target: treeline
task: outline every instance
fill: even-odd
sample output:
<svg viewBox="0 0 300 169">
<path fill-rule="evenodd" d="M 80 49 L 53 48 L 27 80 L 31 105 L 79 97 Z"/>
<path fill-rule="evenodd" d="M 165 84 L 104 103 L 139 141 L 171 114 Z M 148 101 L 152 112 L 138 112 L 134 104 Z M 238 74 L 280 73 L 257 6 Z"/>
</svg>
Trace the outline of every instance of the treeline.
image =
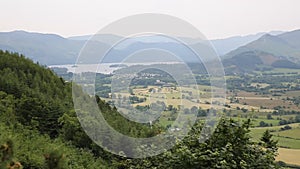
<svg viewBox="0 0 300 169">
<path fill-rule="evenodd" d="M 275 94 L 271 92 L 271 89 L 281 89 L 276 91 L 278 94 L 283 93 L 287 91 L 300 90 L 300 87 L 299 82 L 300 76 L 299 74 L 295 74 L 290 76 L 283 75 L 277 76 L 261 74 L 262 75 L 254 74 L 247 74 L 243 75 L 239 75 L 238 77 L 230 78 L 226 80 L 227 84 L 227 88 L 230 90 L 241 90 L 249 92 L 254 92 L 262 94 Z M 255 86 L 251 85 L 254 83 L 262 83 L 269 84 L 269 85 L 265 87 Z M 291 84 L 296 84 L 294 85 Z"/>
<path fill-rule="evenodd" d="M 170 150 L 157 156 L 144 159 L 127 159 L 118 165 L 123 168 L 141 168 L 139 169 L 148 168 L 200 168 L 240 168 L 281 168 L 274 161 L 277 150 L 277 141 L 273 141 L 271 138 L 272 136 L 268 130 L 263 135 L 259 143 L 252 142 L 249 135 L 250 120 L 243 123 L 238 123 L 231 119 L 222 119 L 213 135 L 203 143 L 199 142 L 199 138 L 206 139 L 204 138 L 210 136 L 205 133 L 201 133 L 201 129 L 208 129 L 201 123 L 197 123 L 191 130 L 188 136 L 185 138 Z"/>
</svg>

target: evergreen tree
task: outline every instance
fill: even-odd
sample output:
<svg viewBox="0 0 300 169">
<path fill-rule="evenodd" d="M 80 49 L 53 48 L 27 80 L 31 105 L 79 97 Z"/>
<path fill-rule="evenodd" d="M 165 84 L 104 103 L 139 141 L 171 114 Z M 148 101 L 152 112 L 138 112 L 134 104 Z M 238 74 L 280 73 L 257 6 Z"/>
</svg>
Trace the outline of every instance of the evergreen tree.
<svg viewBox="0 0 300 169">
<path fill-rule="evenodd" d="M 263 135 L 260 140 L 261 140 L 262 143 L 264 147 L 269 148 L 267 149 L 272 149 L 273 151 L 277 151 L 278 148 L 277 147 L 278 142 L 279 141 L 275 140 L 272 139 L 273 135 L 269 132 L 271 131 L 267 130 L 263 133 Z"/>
</svg>

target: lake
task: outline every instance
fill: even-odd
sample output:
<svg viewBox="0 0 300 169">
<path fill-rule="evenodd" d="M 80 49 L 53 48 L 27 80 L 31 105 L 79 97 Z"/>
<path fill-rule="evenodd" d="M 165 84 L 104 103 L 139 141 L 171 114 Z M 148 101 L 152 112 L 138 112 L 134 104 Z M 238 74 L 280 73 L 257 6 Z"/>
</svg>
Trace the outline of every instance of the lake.
<svg viewBox="0 0 300 169">
<path fill-rule="evenodd" d="M 144 63 L 110 63 L 92 64 L 79 64 L 75 66 L 74 64 L 56 65 L 51 65 L 47 67 L 51 68 L 55 68 L 53 67 L 62 68 L 67 68 L 68 70 L 68 72 L 76 73 L 89 72 L 95 72 L 105 74 L 112 74 L 113 72 L 114 71 L 124 67 L 125 66 L 139 65 L 143 65 L 162 64 L 175 64 L 180 62 L 146 62 Z M 117 65 L 121 65 L 122 66 L 117 66 Z"/>
</svg>

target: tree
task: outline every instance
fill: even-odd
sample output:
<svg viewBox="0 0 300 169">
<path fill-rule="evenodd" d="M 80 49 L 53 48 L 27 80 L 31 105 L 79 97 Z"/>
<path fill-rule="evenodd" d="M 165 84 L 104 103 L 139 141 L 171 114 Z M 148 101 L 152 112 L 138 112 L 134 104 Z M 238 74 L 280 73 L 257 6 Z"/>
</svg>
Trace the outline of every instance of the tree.
<svg viewBox="0 0 300 169">
<path fill-rule="evenodd" d="M 47 169 L 61 169 L 65 168 L 64 165 L 64 156 L 63 154 L 58 152 L 59 151 L 52 151 L 51 153 L 44 155 L 45 159 L 45 161 L 46 165 L 45 163 Z"/>
<path fill-rule="evenodd" d="M 262 146 L 266 148 L 266 154 L 270 154 L 269 155 L 270 160 L 275 160 L 275 156 L 277 155 L 278 146 L 277 148 L 278 140 L 274 140 L 272 139 L 273 135 L 271 134 L 269 130 L 266 130 L 263 134 L 263 135 L 260 140 L 261 140 L 261 142 Z"/>
<path fill-rule="evenodd" d="M 265 127 L 269 126 L 268 123 L 263 122 L 265 121 L 262 121 L 259 123 L 259 127 Z"/>
<path fill-rule="evenodd" d="M 292 127 L 288 125 L 283 126 L 285 127 L 280 128 L 281 131 L 288 130 L 292 129 Z"/>
<path fill-rule="evenodd" d="M 190 109 L 186 108 L 184 110 L 184 114 L 189 114 L 190 113 Z"/>
<path fill-rule="evenodd" d="M 279 121 L 279 125 L 283 125 L 288 124 L 287 120 L 283 119 Z"/>
<path fill-rule="evenodd" d="M 240 109 L 244 112 L 242 113 L 246 113 L 248 110 L 249 109 L 242 108 Z"/>
<path fill-rule="evenodd" d="M 0 91 L 0 119 L 4 119 L 5 120 L 1 121 L 7 125 L 12 125 L 12 126 L 16 124 L 17 122 L 17 120 L 15 112 L 15 106 L 16 102 L 14 97 L 13 95 L 9 95 L 6 93 L 2 91 Z"/>
<path fill-rule="evenodd" d="M 131 88 L 129 88 L 129 91 L 130 95 L 134 95 L 133 89 Z"/>
<path fill-rule="evenodd" d="M 12 140 L 7 140 L 6 143 L 0 146 L 1 159 L 0 160 L 0 168 L 3 169 L 22 169 L 23 167 L 20 162 L 14 160 L 13 157 L 14 152 L 13 149 L 13 144 Z"/>
<path fill-rule="evenodd" d="M 192 107 L 190 112 L 193 114 L 196 114 L 198 112 L 198 108 L 195 106 Z"/>
<path fill-rule="evenodd" d="M 204 142 L 199 142 L 199 138 L 204 136 L 201 132 L 203 128 L 203 123 L 199 122 L 193 127 L 188 136 L 178 143 L 171 149 L 160 155 L 154 157 L 150 157 L 146 159 L 128 159 L 122 162 L 124 168 L 178 168 L 234 168 L 238 169 L 255 168 L 263 168 L 267 169 L 272 168 L 278 168 L 278 167 L 275 161 L 276 146 L 270 137 L 266 137 L 266 144 L 263 146 L 250 140 L 249 131 L 250 133 L 250 120 L 247 121 L 241 124 L 231 119 L 221 119 L 220 123 L 211 137 Z M 270 147 L 272 151 L 268 150 L 269 151 L 264 150 L 264 146 Z M 210 128 L 204 127 L 208 130 Z"/>
<path fill-rule="evenodd" d="M 6 103 L 4 103 L 9 105 L 6 110 L 6 114 L 11 114 L 11 118 L 15 118 L 19 122 L 30 127 L 35 126 L 42 133 L 48 134 L 52 137 L 58 137 L 58 131 L 60 127 L 57 120 L 67 110 L 73 108 L 72 103 L 71 84 L 65 82 L 59 77 L 54 74 L 51 70 L 34 63 L 30 60 L 21 55 L 14 53 L 4 52 L 0 50 L 0 87 L 1 91 L 7 94 Z M 1 102 L 0 104 L 0 112 L 1 110 Z M 10 123 L 14 123 L 13 119 Z M 4 95 L 0 93 L 1 97 Z M 12 98 L 14 102 L 11 102 Z"/>
<path fill-rule="evenodd" d="M 267 114 L 267 119 L 270 119 L 268 120 L 273 119 L 271 114 Z"/>
<path fill-rule="evenodd" d="M 296 115 L 295 120 L 296 123 L 299 123 L 300 121 L 300 115 Z"/>
<path fill-rule="evenodd" d="M 277 145 L 278 141 L 272 140 L 273 135 L 271 134 L 270 130 L 266 130 L 263 135 L 260 139 L 260 141 L 262 141 L 264 147 L 273 149 L 277 151 Z"/>
</svg>

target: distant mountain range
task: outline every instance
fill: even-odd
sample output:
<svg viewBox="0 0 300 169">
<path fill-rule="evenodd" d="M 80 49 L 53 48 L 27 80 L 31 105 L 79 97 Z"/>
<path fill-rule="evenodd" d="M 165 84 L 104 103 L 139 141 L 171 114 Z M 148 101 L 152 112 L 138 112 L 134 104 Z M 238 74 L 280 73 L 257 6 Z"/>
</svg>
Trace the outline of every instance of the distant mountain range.
<svg viewBox="0 0 300 169">
<path fill-rule="evenodd" d="M 267 34 L 273 35 L 275 36 L 284 33 L 283 31 L 272 31 L 268 33 L 265 33 L 263 32 L 251 35 L 243 36 L 238 36 L 230 37 L 225 39 L 221 39 L 211 40 L 211 41 L 219 55 L 222 56 L 233 50 L 237 49 L 237 48 L 245 45 L 253 41 L 258 39 L 264 35 Z"/>
<path fill-rule="evenodd" d="M 48 65 L 55 64 L 74 64 L 79 53 L 81 49 L 85 43 L 85 41 L 81 41 L 71 40 L 64 38 L 58 35 L 52 34 L 31 33 L 23 31 L 14 31 L 12 32 L 4 32 L 0 33 L 0 49 L 5 50 L 16 52 L 23 54 L 33 60 L 42 64 Z M 98 42 L 94 42 L 98 45 L 106 45 L 106 44 Z"/>
<path fill-rule="evenodd" d="M 230 67 L 232 69 L 236 69 L 236 71 L 242 71 L 249 70 L 258 69 L 265 66 L 273 67 L 290 68 L 300 68 L 300 30 L 297 30 L 289 32 L 283 33 L 275 36 L 275 35 L 266 34 L 258 39 L 236 49 L 230 52 L 223 57 L 224 59 L 223 63 L 226 67 Z"/>
<path fill-rule="evenodd" d="M 215 48 L 217 53 L 221 56 L 222 56 L 233 50 L 237 49 L 239 47 L 247 44 L 253 41 L 258 39 L 262 36 L 268 33 L 262 32 L 260 33 L 243 36 L 235 36 L 227 38 L 221 39 L 216 39 L 210 40 L 212 44 Z M 100 35 L 102 36 L 97 38 L 100 42 L 105 43 L 112 45 L 111 43 L 111 39 L 118 39 L 122 38 L 122 37 L 115 35 Z M 68 39 L 73 40 L 88 40 L 94 36 L 92 35 L 85 35 L 81 36 L 73 36 L 68 38 Z M 199 39 L 185 38 L 184 39 L 191 44 L 199 42 Z M 274 35 L 278 35 L 284 33 L 283 31 L 272 31 L 267 34 Z"/>
<path fill-rule="evenodd" d="M 14 31 L 12 32 L 0 32 L 0 49 L 21 53 L 34 60 L 42 64 L 48 65 L 61 64 L 74 64 L 81 49 L 87 41 L 92 35 L 70 37 L 66 38 L 53 34 L 32 33 L 23 31 Z M 185 61 L 193 61 L 191 52 L 183 48 L 181 44 L 155 38 L 150 39 L 129 39 L 118 48 L 111 51 L 107 57 L 102 62 L 117 62 L 123 59 L 134 51 L 150 48 L 156 48 L 169 50 L 176 54 L 185 56 Z M 278 31 L 276 32 L 270 32 L 270 35 L 262 36 L 266 33 L 260 33 L 253 35 L 232 37 L 224 39 L 210 40 L 219 55 L 223 55 L 227 58 L 231 58 L 242 52 L 239 51 L 248 51 L 254 49 L 255 45 L 251 48 L 246 46 L 266 36 L 269 36 L 289 39 L 288 43 L 299 45 L 299 41 L 288 35 L 284 35 L 274 36 L 283 33 Z M 112 45 L 112 42 L 118 39 L 122 39 L 122 37 L 115 35 L 97 35 L 97 41 L 89 42 L 94 49 L 106 48 Z M 283 50 L 289 50 L 291 57 L 298 54 L 284 46 Z M 192 44 L 197 42 L 200 40 L 191 38 L 187 40 Z M 92 58 L 97 57 L 97 53 L 93 52 L 88 53 Z M 159 61 L 161 57 L 157 55 L 150 59 Z M 280 50 L 275 54 L 280 54 L 285 52 Z M 272 41 L 272 38 L 268 38 Z M 229 52 L 229 54 L 225 55 L 225 54 Z"/>
</svg>

